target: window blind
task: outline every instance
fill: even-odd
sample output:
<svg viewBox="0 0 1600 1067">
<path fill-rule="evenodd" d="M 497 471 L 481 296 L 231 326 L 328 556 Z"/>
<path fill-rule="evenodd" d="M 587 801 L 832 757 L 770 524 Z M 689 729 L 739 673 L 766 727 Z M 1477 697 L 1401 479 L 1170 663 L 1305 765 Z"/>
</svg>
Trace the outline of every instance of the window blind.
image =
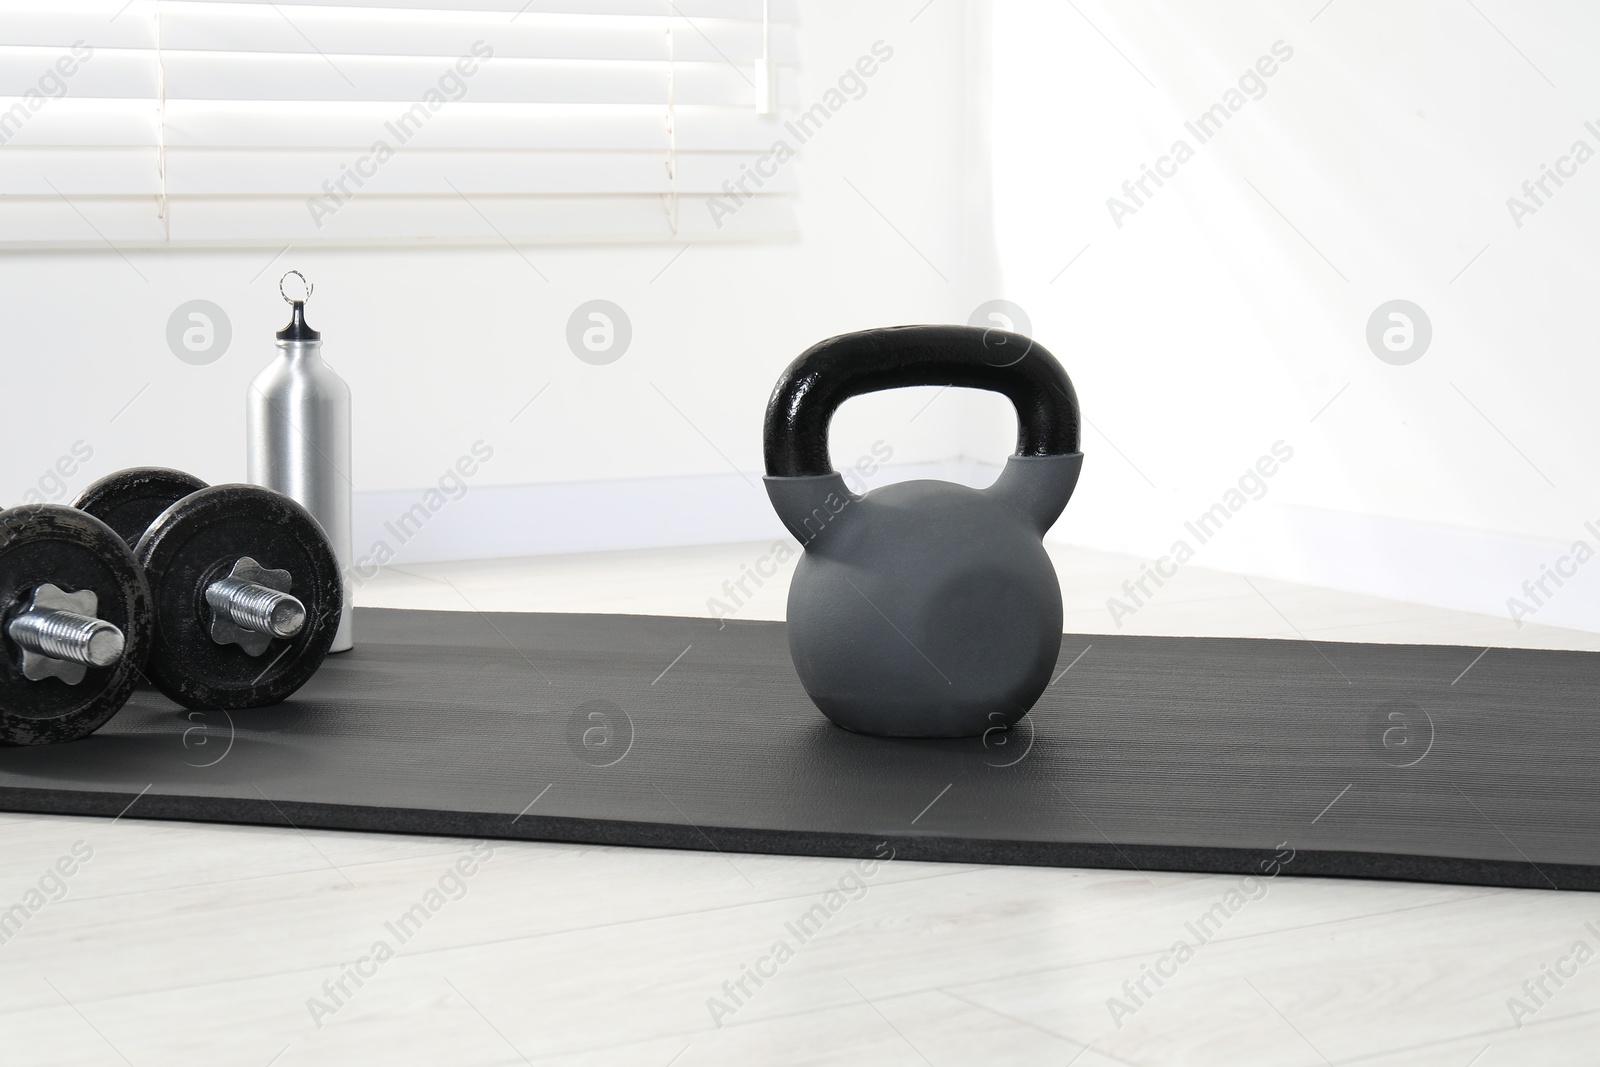
<svg viewBox="0 0 1600 1067">
<path fill-rule="evenodd" d="M 663 241 L 778 238 L 794 232 L 792 174 L 778 173 L 728 217 L 715 217 L 705 203 L 774 142 L 796 97 L 795 0 L 295 0 L 0 0 L 0 245 L 15 247 L 265 246 L 335 244 Z"/>
</svg>

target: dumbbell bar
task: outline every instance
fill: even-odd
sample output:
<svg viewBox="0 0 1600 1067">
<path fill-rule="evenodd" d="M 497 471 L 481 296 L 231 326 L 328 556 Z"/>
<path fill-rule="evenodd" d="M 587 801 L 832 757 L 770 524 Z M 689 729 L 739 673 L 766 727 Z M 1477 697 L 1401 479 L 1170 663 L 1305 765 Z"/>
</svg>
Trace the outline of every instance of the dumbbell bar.
<svg viewBox="0 0 1600 1067">
<path fill-rule="evenodd" d="M 125 647 L 125 636 L 119 628 L 97 616 L 98 596 L 89 590 L 69 594 L 49 582 L 37 587 L 28 605 L 7 623 L 6 633 L 22 652 L 22 672 L 31 681 L 55 676 L 70 685 L 81 683 L 88 667 L 110 667 L 121 657 Z"/>
</svg>

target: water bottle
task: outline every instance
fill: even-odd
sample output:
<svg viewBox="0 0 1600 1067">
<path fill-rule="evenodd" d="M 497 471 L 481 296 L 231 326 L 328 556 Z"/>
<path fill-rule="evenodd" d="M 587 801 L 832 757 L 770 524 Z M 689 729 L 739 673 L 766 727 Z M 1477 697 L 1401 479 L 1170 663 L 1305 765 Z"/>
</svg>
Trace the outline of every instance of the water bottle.
<svg viewBox="0 0 1600 1067">
<path fill-rule="evenodd" d="M 303 309 L 313 290 L 299 271 L 289 271 L 280 281 L 280 293 L 293 310 L 290 323 L 276 335 L 277 356 L 250 384 L 247 407 L 247 480 L 287 495 L 305 507 L 321 525 L 340 563 L 344 591 L 341 621 L 331 651 L 340 652 L 353 648 L 351 560 L 352 552 L 351 399 L 349 387 L 321 357 L 321 334 L 307 325 Z M 305 286 L 305 299 L 294 300 L 283 291 L 283 280 L 296 275 Z"/>
</svg>

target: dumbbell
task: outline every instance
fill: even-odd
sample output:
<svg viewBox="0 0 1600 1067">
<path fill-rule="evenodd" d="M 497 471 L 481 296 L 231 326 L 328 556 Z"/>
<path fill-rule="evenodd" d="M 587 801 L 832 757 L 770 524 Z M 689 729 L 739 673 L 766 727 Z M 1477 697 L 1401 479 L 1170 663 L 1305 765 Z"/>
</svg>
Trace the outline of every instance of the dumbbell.
<svg viewBox="0 0 1600 1067">
<path fill-rule="evenodd" d="M 151 595 L 143 569 L 119 534 L 91 515 L 60 505 L 38 504 L 0 511 L 0 712 L 0 744 L 38 745 L 80 740 L 101 727 L 125 704 L 135 685 L 152 639 Z"/>
<path fill-rule="evenodd" d="M 153 684 L 174 701 L 193 709 L 241 710 L 278 704 L 303 686 L 323 663 L 337 631 L 343 595 L 338 562 L 318 523 L 300 504 L 277 492 L 245 484 L 209 486 L 192 476 L 161 468 L 137 468 L 114 474 L 89 487 L 76 503 L 104 520 L 129 541 L 150 587 L 154 632 L 146 673 Z"/>
<path fill-rule="evenodd" d="M 72 506 L 95 516 L 119 534 L 131 549 L 159 515 L 173 504 L 194 492 L 207 487 L 207 483 L 193 475 L 174 469 L 158 467 L 135 467 L 116 472 L 94 482 L 83 491 Z"/>
</svg>

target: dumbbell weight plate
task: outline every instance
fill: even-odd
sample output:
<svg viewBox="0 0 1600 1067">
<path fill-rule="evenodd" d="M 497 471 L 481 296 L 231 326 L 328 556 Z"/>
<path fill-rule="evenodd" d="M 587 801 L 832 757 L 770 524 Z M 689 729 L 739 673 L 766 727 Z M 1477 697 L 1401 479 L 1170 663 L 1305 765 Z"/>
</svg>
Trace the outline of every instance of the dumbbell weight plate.
<svg viewBox="0 0 1600 1067">
<path fill-rule="evenodd" d="M 116 531 L 92 516 L 62 505 L 25 505 L 0 514 L 0 649 L 0 744 L 36 745 L 66 742 L 88 736 L 110 719 L 128 700 L 151 644 L 150 593 L 143 572 Z M 121 657 L 109 667 L 88 667 L 79 683 L 70 686 L 57 678 L 30 680 L 23 675 L 22 653 L 5 634 L 6 625 L 29 606 L 36 590 L 47 583 L 71 594 L 90 590 L 97 596 L 96 616 L 120 628 L 124 641 Z"/>
<path fill-rule="evenodd" d="M 162 467 L 136 467 L 116 472 L 95 482 L 85 489 L 73 506 L 94 516 L 109 526 L 125 540 L 130 549 L 134 547 L 153 521 L 171 505 L 194 492 L 207 487 L 207 483 L 185 472 Z"/>
<path fill-rule="evenodd" d="M 146 673 L 152 682 L 169 697 L 188 708 L 232 710 L 270 706 L 287 698 L 312 677 L 325 658 L 337 632 L 343 587 L 338 563 L 318 523 L 300 504 L 275 492 L 251 485 L 225 484 L 196 491 L 171 506 L 154 521 L 133 551 L 150 584 L 155 633 Z M 218 644 L 211 632 L 212 609 L 205 597 L 210 584 L 229 575 L 244 557 L 256 561 L 262 568 L 289 572 L 291 593 L 306 607 L 305 623 L 292 638 L 273 638 L 261 655 L 252 655 L 236 644 Z"/>
</svg>

